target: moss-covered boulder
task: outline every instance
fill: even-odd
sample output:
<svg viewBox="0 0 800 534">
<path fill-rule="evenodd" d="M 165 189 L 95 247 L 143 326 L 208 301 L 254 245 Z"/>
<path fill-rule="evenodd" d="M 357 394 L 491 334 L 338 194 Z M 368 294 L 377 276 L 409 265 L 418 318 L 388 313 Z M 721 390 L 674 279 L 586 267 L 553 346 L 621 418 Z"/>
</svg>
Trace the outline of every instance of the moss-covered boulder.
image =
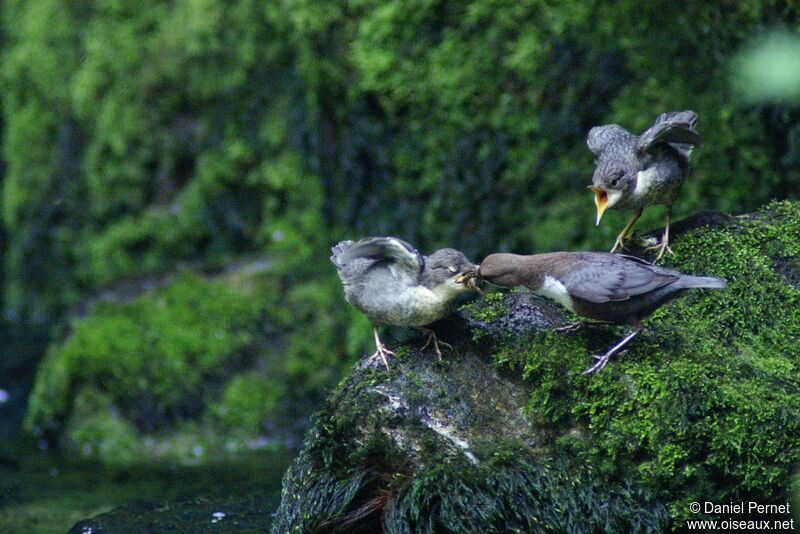
<svg viewBox="0 0 800 534">
<path fill-rule="evenodd" d="M 687 518 L 702 518 L 688 508 L 691 501 L 787 503 L 792 477 L 800 463 L 800 284 L 800 203 L 773 203 L 754 215 L 701 217 L 676 226 L 670 266 L 688 273 L 721 276 L 730 281 L 726 291 L 694 292 L 658 311 L 646 324 L 648 328 L 630 349 L 595 377 L 581 375 L 593 355 L 622 335 L 623 327 L 567 334 L 550 332 L 550 326 L 569 320 L 554 305 L 525 292 L 495 294 L 469 305 L 439 327 L 442 336 L 455 347 L 440 364 L 430 350 L 421 354 L 413 343 L 400 348 L 390 372 L 362 365 L 333 393 L 306 439 L 302 452 L 285 477 L 282 500 L 272 532 L 352 531 L 424 532 L 589 531 L 657 531 L 682 528 Z"/>
<path fill-rule="evenodd" d="M 154 460 L 199 460 L 213 450 L 224 452 L 253 447 L 253 440 L 274 432 L 274 425 L 282 418 L 281 405 L 286 381 L 280 363 L 278 327 L 267 312 L 264 299 L 256 291 L 243 289 L 240 277 L 209 279 L 187 272 L 167 281 L 160 287 L 123 302 L 98 302 L 86 316 L 76 320 L 68 336 L 62 342 L 52 345 L 37 374 L 26 420 L 27 429 L 56 441 L 79 457 L 99 460 L 107 464 L 126 465 Z"/>
</svg>

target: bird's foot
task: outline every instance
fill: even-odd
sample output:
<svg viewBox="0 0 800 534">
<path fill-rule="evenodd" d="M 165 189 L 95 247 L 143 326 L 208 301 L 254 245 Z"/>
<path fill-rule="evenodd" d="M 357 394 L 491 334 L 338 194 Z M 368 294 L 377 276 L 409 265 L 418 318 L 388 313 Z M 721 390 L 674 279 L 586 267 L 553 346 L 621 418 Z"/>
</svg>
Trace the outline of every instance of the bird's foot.
<svg viewBox="0 0 800 534">
<path fill-rule="evenodd" d="M 591 375 L 600 371 L 607 365 L 609 360 L 611 356 L 607 353 L 603 355 L 596 355 L 592 357 L 598 360 L 593 365 L 581 373 L 584 375 Z"/>
<path fill-rule="evenodd" d="M 582 329 L 586 326 L 584 322 L 578 322 L 574 323 L 570 323 L 561 327 L 553 328 L 553 332 L 573 332 L 578 331 Z"/>
<path fill-rule="evenodd" d="M 648 246 L 646 250 L 654 250 L 658 249 L 659 251 L 653 263 L 658 262 L 663 256 L 666 251 L 671 255 L 674 255 L 674 251 L 670 248 L 668 243 L 668 239 L 662 239 L 660 243 L 655 245 Z"/>
<path fill-rule="evenodd" d="M 382 344 L 377 344 L 376 348 L 376 352 L 369 357 L 367 361 L 370 363 L 376 363 L 380 360 L 385 366 L 387 371 L 389 371 L 388 356 L 396 356 L 396 353 L 387 348 Z"/>
<path fill-rule="evenodd" d="M 612 351 L 606 353 L 601 355 L 593 355 L 592 358 L 597 360 L 593 365 L 581 373 L 584 375 L 591 375 L 596 373 L 603 369 L 607 365 L 611 358 L 611 357 L 615 355 Z M 616 355 L 623 356 L 628 351 L 620 351 Z"/>
<path fill-rule="evenodd" d="M 624 243 L 625 239 L 622 235 L 621 235 L 617 237 L 614 245 L 610 251 L 610 253 L 614 253 L 618 251 L 622 252 L 623 251 L 627 250 Z"/>
<path fill-rule="evenodd" d="M 442 353 L 440 349 L 440 345 L 447 347 L 450 351 L 454 350 L 452 346 L 448 343 L 441 341 L 439 341 L 434 331 L 429 329 L 425 329 L 422 331 L 427 333 L 428 337 L 425 343 L 420 350 L 423 351 L 432 343 L 435 351 L 438 357 L 439 361 L 442 361 Z"/>
<path fill-rule="evenodd" d="M 574 323 L 570 323 L 564 326 L 555 328 L 552 330 L 555 332 L 573 332 L 581 330 L 585 328 L 594 328 L 599 327 L 603 325 L 608 324 L 600 321 L 582 321 Z"/>
</svg>

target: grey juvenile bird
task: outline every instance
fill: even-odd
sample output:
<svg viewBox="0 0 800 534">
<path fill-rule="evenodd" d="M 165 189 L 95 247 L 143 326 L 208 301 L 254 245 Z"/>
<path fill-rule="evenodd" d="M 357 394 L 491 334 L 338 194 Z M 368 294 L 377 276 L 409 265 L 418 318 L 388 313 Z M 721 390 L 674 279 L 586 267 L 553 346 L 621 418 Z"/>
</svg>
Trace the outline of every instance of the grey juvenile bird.
<svg viewBox="0 0 800 534">
<path fill-rule="evenodd" d="M 474 282 L 475 266 L 460 251 L 449 248 L 440 249 L 428 256 L 422 256 L 408 242 L 392 237 L 366 237 L 357 242 L 343 241 L 333 247 L 331 260 L 337 268 L 344 287 L 346 300 L 366 315 L 372 323 L 376 349 L 371 359 L 380 358 L 388 370 L 387 355 L 395 355 L 380 342 L 377 325 L 411 326 L 429 334 L 426 346 L 432 341 L 437 354 L 441 360 L 439 343 L 434 331 L 423 327 L 445 316 L 456 297 L 462 292 L 477 289 Z"/>
<path fill-rule="evenodd" d="M 598 361 L 583 373 L 591 374 L 600 370 L 634 338 L 643 330 L 642 320 L 664 304 L 689 289 L 700 288 L 718 289 L 726 286 L 726 281 L 720 278 L 691 276 L 654 266 L 643 260 L 629 256 L 597 252 L 557 252 L 524 256 L 512 254 L 498 253 L 488 256 L 479 266 L 477 276 L 493 284 L 506 287 L 526 286 L 538 294 L 554 300 L 580 316 L 591 319 L 598 323 L 634 325 L 634 331 L 607 350 L 604 354 L 594 357 Z M 575 330 L 592 323 L 582 322 L 557 329 L 563 331 Z"/>
<path fill-rule="evenodd" d="M 651 205 L 665 204 L 665 230 L 660 244 L 652 248 L 660 248 L 656 261 L 662 257 L 665 251 L 673 252 L 668 246 L 671 207 L 689 171 L 689 160 L 693 147 L 700 145 L 701 140 L 695 129 L 699 117 L 692 111 L 663 113 L 656 120 L 654 125 L 638 137 L 616 124 L 593 127 L 587 137 L 588 147 L 594 155 L 596 167 L 590 188 L 594 191 L 598 226 L 605 209 L 634 210 L 633 216 L 617 238 L 611 252 L 624 249 L 624 241 L 627 234 L 641 215 L 644 208 Z"/>
</svg>

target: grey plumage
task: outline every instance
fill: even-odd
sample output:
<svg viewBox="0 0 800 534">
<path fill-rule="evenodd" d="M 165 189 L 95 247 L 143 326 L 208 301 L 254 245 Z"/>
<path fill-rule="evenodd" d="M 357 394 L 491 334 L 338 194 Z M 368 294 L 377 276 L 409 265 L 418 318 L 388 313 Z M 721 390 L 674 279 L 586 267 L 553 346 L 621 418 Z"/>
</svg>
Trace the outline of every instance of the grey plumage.
<svg viewBox="0 0 800 534">
<path fill-rule="evenodd" d="M 602 368 L 611 356 L 617 353 L 642 330 L 641 321 L 661 306 L 690 289 L 697 288 L 719 289 L 726 286 L 726 281 L 718 278 L 692 276 L 655 266 L 635 257 L 599 252 L 558 252 L 526 256 L 510 254 L 494 254 L 484 259 L 477 272 L 477 276 L 494 284 L 506 287 L 525 286 L 538 293 L 556 300 L 580 316 L 604 323 L 635 325 L 636 331 L 599 358 L 598 363 L 588 371 L 595 372 Z"/>
<path fill-rule="evenodd" d="M 464 275 L 475 271 L 476 267 L 459 251 L 449 248 L 440 249 L 429 256 L 423 256 L 407 242 L 393 237 L 367 237 L 356 242 L 344 240 L 332 248 L 331 260 L 336 267 L 344 288 L 346 300 L 366 315 L 374 325 L 386 325 L 423 327 L 445 316 L 458 295 L 473 288 Z M 385 360 L 383 353 L 391 353 L 382 346 L 375 331 L 377 354 Z M 439 354 L 438 341 L 432 333 L 433 344 Z"/>
<path fill-rule="evenodd" d="M 698 116 L 692 111 L 681 111 L 661 114 L 653 125 L 638 137 L 616 124 L 593 127 L 587 137 L 587 145 L 595 157 L 595 169 L 590 187 L 595 193 L 598 225 L 605 209 L 634 210 L 634 216 L 617 238 L 612 252 L 622 248 L 627 233 L 647 206 L 661 204 L 666 205 L 666 229 L 660 248 L 659 259 L 668 249 L 668 233 L 671 207 L 688 175 L 690 158 L 693 148 L 701 144 L 701 140 L 696 131 Z"/>
</svg>

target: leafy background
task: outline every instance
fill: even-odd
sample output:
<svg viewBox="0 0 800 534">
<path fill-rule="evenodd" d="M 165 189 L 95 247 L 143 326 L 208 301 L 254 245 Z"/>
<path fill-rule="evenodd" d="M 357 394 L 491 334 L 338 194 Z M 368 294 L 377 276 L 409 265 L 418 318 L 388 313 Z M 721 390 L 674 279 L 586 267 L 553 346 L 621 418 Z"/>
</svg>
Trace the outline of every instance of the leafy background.
<svg viewBox="0 0 800 534">
<path fill-rule="evenodd" d="M 674 209 L 676 219 L 708 208 L 743 214 L 773 199 L 798 198 L 800 186 L 800 96 L 788 73 L 800 71 L 792 53 L 800 20 L 797 4 L 784 1 L 703 2 L 435 0 L 232 1 L 184 0 L 163 1 L 3 1 L 0 34 L 0 130 L 2 134 L 0 252 L 3 356 L 0 360 L 0 385 L 11 399 L 0 407 L 1 431 L 14 435 L 23 416 L 31 435 L 112 463 L 138 461 L 140 438 L 167 432 L 158 450 L 182 448 L 176 435 L 213 435 L 221 427 L 250 437 L 304 426 L 308 413 L 371 344 L 367 322 L 344 303 L 327 251 L 337 240 L 381 233 L 404 237 L 424 251 L 454 245 L 476 260 L 496 250 L 608 249 L 627 215 L 611 213 L 600 227 L 593 226 L 593 203 L 587 191 L 593 161 L 583 141 L 590 126 L 614 121 L 638 133 L 664 110 L 694 109 L 705 144 L 695 152 L 692 175 Z M 103 456 L 99 442 L 107 433 L 118 435 L 132 455 Z M 660 226 L 661 209 L 650 209 L 638 228 Z"/>
</svg>

